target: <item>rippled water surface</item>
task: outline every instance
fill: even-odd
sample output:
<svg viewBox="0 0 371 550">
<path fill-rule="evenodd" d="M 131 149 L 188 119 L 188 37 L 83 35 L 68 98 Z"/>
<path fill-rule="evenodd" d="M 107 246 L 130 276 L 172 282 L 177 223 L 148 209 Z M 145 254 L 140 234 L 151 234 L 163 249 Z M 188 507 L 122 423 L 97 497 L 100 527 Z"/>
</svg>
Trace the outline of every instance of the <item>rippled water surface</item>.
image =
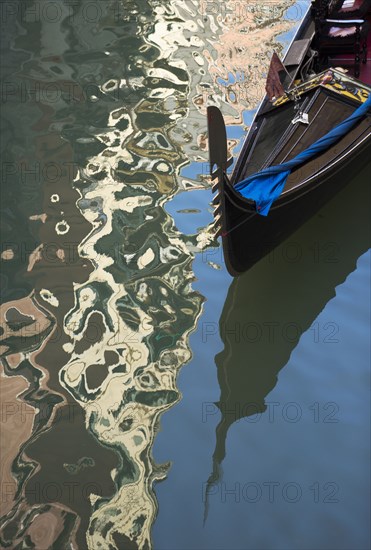
<svg viewBox="0 0 371 550">
<path fill-rule="evenodd" d="M 219 243 L 213 236 L 210 182 L 207 175 L 206 104 L 220 105 L 227 120 L 230 152 L 236 156 L 264 86 L 264 76 L 272 49 L 284 51 L 308 3 L 283 0 L 266 4 L 248 2 L 85 0 L 2 2 L 2 108 L 1 131 L 2 178 L 1 323 L 1 548 L 104 549 L 363 550 L 369 549 L 370 354 L 369 167 L 292 237 L 236 281 L 226 273 Z"/>
</svg>

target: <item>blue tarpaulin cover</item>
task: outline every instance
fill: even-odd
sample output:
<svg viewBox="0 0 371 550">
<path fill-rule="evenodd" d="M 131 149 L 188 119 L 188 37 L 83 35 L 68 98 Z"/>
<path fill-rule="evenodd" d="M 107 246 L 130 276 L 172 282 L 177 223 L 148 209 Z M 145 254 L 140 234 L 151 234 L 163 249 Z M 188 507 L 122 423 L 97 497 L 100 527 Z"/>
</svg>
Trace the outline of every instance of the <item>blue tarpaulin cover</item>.
<svg viewBox="0 0 371 550">
<path fill-rule="evenodd" d="M 267 215 L 272 204 L 280 195 L 283 189 L 287 179 L 292 170 L 309 160 L 316 155 L 325 151 L 338 140 L 349 132 L 354 125 L 364 117 L 371 108 L 371 95 L 370 93 L 368 99 L 363 103 L 347 118 L 336 126 L 329 132 L 295 157 L 289 161 L 279 165 L 269 167 L 251 176 L 235 185 L 235 189 L 244 197 L 255 201 L 257 212 L 263 216 Z"/>
</svg>

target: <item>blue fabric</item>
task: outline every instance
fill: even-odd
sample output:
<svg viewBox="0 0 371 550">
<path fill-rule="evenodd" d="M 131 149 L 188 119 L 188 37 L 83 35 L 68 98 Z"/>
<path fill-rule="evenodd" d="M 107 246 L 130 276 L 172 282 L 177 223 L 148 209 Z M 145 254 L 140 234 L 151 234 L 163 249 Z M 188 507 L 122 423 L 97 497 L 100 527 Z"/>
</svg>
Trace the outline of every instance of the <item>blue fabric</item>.
<svg viewBox="0 0 371 550">
<path fill-rule="evenodd" d="M 366 115 L 371 108 L 371 95 L 370 93 L 368 99 L 362 104 L 347 118 L 336 126 L 329 132 L 315 142 L 308 148 L 289 161 L 279 165 L 269 167 L 259 172 L 236 184 L 235 188 L 244 197 L 255 201 L 257 212 L 263 216 L 267 215 L 272 204 L 280 195 L 285 185 L 287 178 L 293 169 L 299 166 L 318 154 L 325 151 L 332 145 L 342 137 L 347 134 L 356 123 Z"/>
</svg>

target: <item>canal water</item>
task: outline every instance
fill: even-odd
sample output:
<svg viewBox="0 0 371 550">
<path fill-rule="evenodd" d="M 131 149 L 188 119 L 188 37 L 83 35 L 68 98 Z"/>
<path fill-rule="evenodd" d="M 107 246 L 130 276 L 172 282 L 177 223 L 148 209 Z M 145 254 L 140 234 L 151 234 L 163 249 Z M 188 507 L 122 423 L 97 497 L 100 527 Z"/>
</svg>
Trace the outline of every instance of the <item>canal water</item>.
<svg viewBox="0 0 371 550">
<path fill-rule="evenodd" d="M 214 238 L 207 159 L 206 104 L 219 105 L 227 120 L 229 150 L 236 158 L 262 92 L 271 52 L 283 53 L 309 3 L 280 0 L 265 5 L 251 2 L 127 0 L 26 1 L 1 2 L 2 49 L 1 188 L 2 197 L 1 306 L 1 548 L 17 549 L 294 550 L 365 550 L 369 548 L 370 348 L 369 167 L 288 240 L 241 277 L 233 280 L 225 269 L 219 241 Z"/>
</svg>

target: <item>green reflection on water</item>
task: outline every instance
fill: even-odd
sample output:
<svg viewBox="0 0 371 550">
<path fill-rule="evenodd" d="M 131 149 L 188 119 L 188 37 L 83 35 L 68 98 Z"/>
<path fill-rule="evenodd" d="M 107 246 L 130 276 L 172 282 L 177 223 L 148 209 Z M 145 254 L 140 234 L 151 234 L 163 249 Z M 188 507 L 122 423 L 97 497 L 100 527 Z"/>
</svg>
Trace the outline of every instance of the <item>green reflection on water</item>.
<svg viewBox="0 0 371 550">
<path fill-rule="evenodd" d="M 16 124 L 6 150 L 10 165 L 36 169 L 23 188 L 19 169 L 10 173 L 14 195 L 9 192 L 9 234 L 15 256 L 8 264 L 8 300 L 4 310 L 7 333 L 3 339 L 4 367 L 9 378 L 23 374 L 31 385 L 22 399 L 45 413 L 33 417 L 20 449 L 14 449 L 13 475 L 17 479 L 13 503 L 6 507 L 2 538 L 5 547 L 14 547 L 23 538 L 27 547 L 39 546 L 97 548 L 129 543 L 144 548 L 150 546 L 150 531 L 157 509 L 152 483 L 166 475 L 167 465 L 155 465 L 151 455 L 152 442 L 159 425 L 159 415 L 179 399 L 176 380 L 178 370 L 191 356 L 187 338 L 200 313 L 202 297 L 191 290 L 193 257 L 162 205 L 177 189 L 177 172 L 187 160 L 179 141 L 173 141 L 171 131 L 187 113 L 189 79 L 185 63 L 156 46 L 156 32 L 149 43 L 156 25 L 172 27 L 177 8 L 156 15 L 150 3 L 119 4 L 112 2 L 98 3 L 103 15 L 94 23 L 83 17 L 84 1 L 69 13 L 64 8 L 61 23 L 53 25 L 43 18 L 33 23 L 31 10 L 16 16 L 21 31 L 15 34 L 10 56 L 22 51 L 22 65 L 9 73 L 9 79 L 26 97 L 11 97 L 19 114 L 8 113 L 9 126 Z M 29 223 L 17 227 L 14 217 L 17 213 L 21 220 L 37 214 L 45 216 L 35 221 L 30 237 Z M 19 338 L 20 322 L 32 313 L 28 338 Z M 27 242 L 27 254 L 17 253 L 17 242 Z M 180 36 L 188 21 L 178 17 L 177 30 Z M 60 171 L 56 178 L 48 171 L 53 167 Z M 46 326 L 40 333 L 35 320 Z M 10 330 L 18 341 L 13 346 Z M 12 310 L 17 327 L 11 325 Z M 47 337 L 56 324 L 58 331 Z"/>
<path fill-rule="evenodd" d="M 7 396 L 13 412 L 27 406 L 27 416 L 21 416 L 22 430 L 8 427 L 7 498 L 4 507 L 2 543 L 5 547 L 95 548 L 151 547 L 151 527 L 158 511 L 153 483 L 166 477 L 168 465 L 155 465 L 151 452 L 161 415 L 181 398 L 175 382 L 179 369 L 192 357 L 187 339 L 201 313 L 202 297 L 190 287 L 193 281 L 191 244 L 197 251 L 197 237 L 186 237 L 178 232 L 163 205 L 180 189 L 194 185 L 179 178 L 180 169 L 189 162 L 206 161 L 199 148 L 205 141 L 205 100 L 219 101 L 214 75 L 208 75 L 202 51 L 220 36 L 224 22 L 200 11 L 199 2 L 116 1 L 92 2 L 85 0 L 76 3 L 59 3 L 57 19 L 45 12 L 43 2 L 15 2 L 4 30 L 8 63 L 2 68 L 6 81 L 3 157 L 6 167 L 5 251 L 3 276 L 5 304 L 1 315 L 6 334 L 2 340 L 3 366 L 7 381 Z M 25 335 L 20 324 L 27 315 L 32 317 Z M 234 116 L 235 109 L 226 104 L 226 113 Z M 228 70 L 228 62 L 223 58 L 221 73 Z M 16 310 L 12 328 L 9 316 Z"/>
</svg>

